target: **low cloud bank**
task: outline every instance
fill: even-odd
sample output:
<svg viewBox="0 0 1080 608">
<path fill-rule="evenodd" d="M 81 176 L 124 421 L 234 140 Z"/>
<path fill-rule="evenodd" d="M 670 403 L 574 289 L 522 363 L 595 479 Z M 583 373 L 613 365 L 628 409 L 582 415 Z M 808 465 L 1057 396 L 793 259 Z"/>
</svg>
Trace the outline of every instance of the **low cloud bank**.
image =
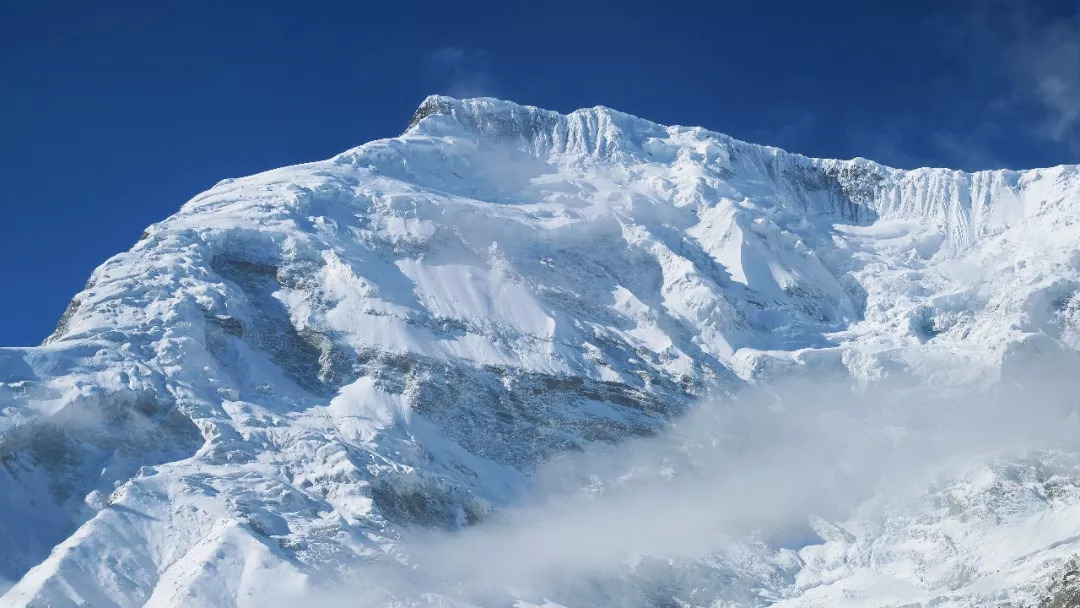
<svg viewBox="0 0 1080 608">
<path fill-rule="evenodd" d="M 840 383 L 805 383 L 750 391 L 736 398 L 702 403 L 663 434 L 558 457 L 538 470 L 531 493 L 488 521 L 457 532 L 409 532 L 401 549 L 409 565 L 369 566 L 356 571 L 357 580 L 321 603 L 338 606 L 389 605 L 392 597 L 403 605 L 511 605 L 510 597 L 544 598 L 567 605 L 651 606 L 649 577 L 692 578 L 693 571 L 675 565 L 705 560 L 732 550 L 772 552 L 822 542 L 809 525 L 812 520 L 840 521 L 872 497 L 896 510 L 917 498 L 930 481 L 973 464 L 1048 450 L 1075 451 L 1078 426 L 1076 381 L 1040 376 L 1036 382 L 1002 384 L 994 389 L 946 394 L 923 388 L 881 387 L 862 391 Z M 731 572 L 731 588 L 739 586 L 739 572 Z M 692 579 L 675 582 L 692 587 Z"/>
</svg>

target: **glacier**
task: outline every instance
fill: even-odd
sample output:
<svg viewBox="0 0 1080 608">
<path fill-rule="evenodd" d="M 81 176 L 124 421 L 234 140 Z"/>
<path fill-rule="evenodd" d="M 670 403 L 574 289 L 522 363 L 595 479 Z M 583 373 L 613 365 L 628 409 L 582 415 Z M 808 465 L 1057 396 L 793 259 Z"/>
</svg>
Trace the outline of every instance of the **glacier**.
<svg viewBox="0 0 1080 608">
<path fill-rule="evenodd" d="M 10 581 L 0 606 L 259 606 L 318 592 L 335 606 L 373 592 L 364 605 L 499 606 L 1066 606 L 1080 548 L 1080 450 L 1046 449 L 975 462 L 925 486 L 907 506 L 874 496 L 828 518 L 805 512 L 806 532 L 779 539 L 752 534 L 681 556 L 627 555 L 623 572 L 605 573 L 603 601 L 580 585 L 472 591 L 465 585 L 402 589 L 378 581 L 424 573 L 422 546 L 408 540 L 417 529 L 466 538 L 519 505 L 559 459 L 612 450 L 626 461 L 629 447 L 667 439 L 671 451 L 640 470 L 668 468 L 683 445 L 714 440 L 693 427 L 703 403 L 720 410 L 746 392 L 806 382 L 880 401 L 903 395 L 1029 395 L 1029 400 L 1076 406 L 1070 382 L 1080 368 L 1080 167 L 1067 166 L 1021 171 L 899 170 L 867 160 L 814 159 L 695 127 L 663 126 L 604 107 L 559 113 L 499 100 L 428 97 L 401 136 L 363 144 L 327 160 L 222 181 L 146 231 L 136 245 L 99 266 L 42 346 L 0 348 L 0 581 Z M 627 476 L 608 458 L 602 485 L 616 486 Z M 461 545 L 461 556 L 486 551 L 480 542 Z"/>
</svg>

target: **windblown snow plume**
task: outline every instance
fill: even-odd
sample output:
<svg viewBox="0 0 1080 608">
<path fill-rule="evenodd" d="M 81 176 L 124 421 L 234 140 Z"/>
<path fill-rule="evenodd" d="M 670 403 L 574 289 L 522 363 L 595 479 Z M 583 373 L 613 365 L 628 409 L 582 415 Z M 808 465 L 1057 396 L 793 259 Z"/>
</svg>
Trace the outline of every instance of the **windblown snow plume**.
<svg viewBox="0 0 1080 608">
<path fill-rule="evenodd" d="M 1076 408 L 1080 339 L 1080 171 L 1075 167 L 970 174 L 943 169 L 895 170 L 867 160 L 815 160 L 697 128 L 665 127 L 602 107 L 561 114 L 491 99 L 430 98 L 421 105 L 402 136 L 365 144 L 332 159 L 220 182 L 97 269 L 42 347 L 0 349 L 0 575 L 13 583 L 0 600 L 3 606 L 266 606 L 303 600 L 333 606 L 962 606 L 1067 606 L 1080 592 L 1072 577 L 1080 552 L 1080 449 Z"/>
</svg>

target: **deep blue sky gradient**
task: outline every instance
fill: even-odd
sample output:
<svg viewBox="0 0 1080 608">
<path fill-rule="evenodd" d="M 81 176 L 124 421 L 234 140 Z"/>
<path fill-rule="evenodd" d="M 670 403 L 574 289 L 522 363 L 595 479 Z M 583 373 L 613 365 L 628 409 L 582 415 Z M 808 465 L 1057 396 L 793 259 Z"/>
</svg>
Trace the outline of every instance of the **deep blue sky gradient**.
<svg viewBox="0 0 1080 608">
<path fill-rule="evenodd" d="M 51 331 L 65 306 L 100 262 L 133 244 L 145 226 L 172 214 L 182 203 L 221 179 L 325 157 L 372 139 L 398 134 L 426 94 L 491 95 L 562 111 L 601 104 L 667 124 L 697 125 L 815 156 L 866 156 L 894 166 L 942 165 L 968 169 L 1041 166 L 1080 161 L 1068 95 L 1080 89 L 1080 56 L 1070 48 L 1080 4 L 987 0 L 964 2 L 621 2 L 201 2 L 178 3 L 5 2 L 0 14 L 0 345 L 39 343 Z"/>
</svg>

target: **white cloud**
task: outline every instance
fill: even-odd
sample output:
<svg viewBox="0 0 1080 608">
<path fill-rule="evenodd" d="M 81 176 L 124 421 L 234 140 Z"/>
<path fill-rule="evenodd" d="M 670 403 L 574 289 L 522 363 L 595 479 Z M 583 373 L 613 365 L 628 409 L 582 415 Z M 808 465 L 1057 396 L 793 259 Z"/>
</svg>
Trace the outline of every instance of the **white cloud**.
<svg viewBox="0 0 1080 608">
<path fill-rule="evenodd" d="M 489 96 L 497 96 L 491 69 L 491 59 L 489 54 L 481 49 L 457 47 L 443 47 L 430 52 L 427 58 L 429 68 L 440 83 L 441 92 L 458 98 Z"/>
<path fill-rule="evenodd" d="M 1071 10 L 1051 12 L 1048 5 L 1020 0 L 980 0 L 971 4 L 971 9 L 949 28 L 949 33 L 955 37 L 957 47 L 966 51 L 972 64 L 984 70 L 999 70 L 1005 75 L 1008 87 L 1001 97 L 987 105 L 988 113 L 1005 108 L 1020 116 L 1033 116 L 1030 122 L 1031 132 L 1041 138 L 1080 149 L 1080 23 L 1080 3 L 1072 4 Z"/>
<path fill-rule="evenodd" d="M 1046 138 L 1075 147 L 1080 145 L 1080 12 L 1078 14 L 1039 25 L 1032 25 L 1027 21 L 1021 22 L 1020 35 L 1014 44 L 1012 51 L 1013 66 L 1021 87 L 1028 89 L 1047 114 L 1040 124 L 1040 133 Z"/>
<path fill-rule="evenodd" d="M 531 500 L 478 525 L 455 532 L 429 532 L 411 537 L 401 549 L 409 568 L 384 564 L 364 567 L 351 578 L 356 584 L 333 593 L 323 606 L 387 605 L 394 596 L 404 605 L 507 605 L 506 596 L 545 597 L 564 605 L 651 606 L 641 595 L 652 583 L 663 585 L 671 570 L 663 564 L 708 559 L 730 548 L 737 553 L 759 540 L 780 547 L 813 539 L 813 521 L 840 521 L 875 495 L 897 505 L 915 499 L 928 483 L 995 456 L 1008 458 L 1069 443 L 1076 430 L 1071 408 L 1075 386 L 1045 381 L 1041 376 L 1018 380 L 1017 388 L 947 397 L 936 391 L 885 387 L 866 392 L 843 383 L 822 382 L 749 393 L 737 400 L 703 403 L 664 434 L 559 457 L 538 471 Z M 646 556 L 657 556 L 659 567 L 640 566 Z M 432 592 L 442 599 L 428 604 L 420 599 Z M 694 581 L 680 579 L 679 585 L 694 587 Z"/>
</svg>

